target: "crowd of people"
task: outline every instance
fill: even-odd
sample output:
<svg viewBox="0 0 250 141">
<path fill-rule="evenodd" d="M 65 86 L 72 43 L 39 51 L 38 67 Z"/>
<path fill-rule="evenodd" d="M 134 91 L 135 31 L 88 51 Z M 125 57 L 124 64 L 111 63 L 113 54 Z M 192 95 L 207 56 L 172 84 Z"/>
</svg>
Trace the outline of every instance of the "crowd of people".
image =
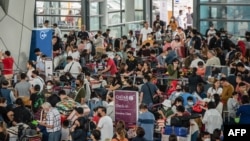
<svg viewBox="0 0 250 141">
<path fill-rule="evenodd" d="M 45 77 L 45 65 L 46 55 L 37 48 L 33 51 L 37 57 L 36 61 L 27 60 L 27 71 L 20 74 L 20 78 L 16 83 L 12 82 L 14 61 L 9 51 L 1 52 L 0 57 L 3 65 L 0 80 L 1 87 L 0 92 L 0 140 L 6 141 L 13 136 L 7 130 L 21 123 L 30 124 L 33 120 L 38 122 L 34 128 L 38 133 L 42 133 L 42 141 L 82 141 L 90 139 L 96 141 L 125 141 L 129 140 L 138 141 L 155 141 L 155 124 L 160 120 L 164 120 L 164 126 L 173 126 L 170 120 L 176 117 L 189 117 L 197 113 L 199 117 L 188 120 L 190 141 L 206 141 L 210 140 L 215 141 L 223 140 L 223 124 L 250 124 L 249 104 L 250 72 L 249 66 L 250 56 L 250 32 L 246 32 L 244 40 L 236 40 L 222 28 L 218 30 L 211 24 L 206 33 L 201 33 L 190 25 L 184 26 L 178 22 L 182 16 L 177 19 L 173 17 L 167 25 L 157 16 L 152 28 L 146 20 L 139 36 L 134 35 L 135 31 L 130 30 L 128 34 L 116 39 L 110 37 L 111 30 L 107 29 L 103 34 L 100 30 L 95 36 L 91 36 L 86 30 L 84 24 L 78 33 L 73 30 L 63 36 L 57 24 L 53 24 L 54 34 L 52 39 L 53 49 L 53 62 L 55 71 L 60 71 L 59 76 Z M 131 131 L 123 121 L 115 121 L 115 103 L 113 95 L 114 90 L 137 91 L 139 94 L 138 121 L 134 121 L 135 125 Z M 169 140 L 177 140 L 178 134 L 168 134 Z M 89 120 L 94 124 L 92 129 L 85 127 Z M 44 22 L 44 28 L 48 28 L 49 21 Z M 155 103 L 155 96 L 160 99 Z M 164 130 L 159 133 L 164 137 Z M 95 101 L 94 106 L 89 103 Z"/>
</svg>

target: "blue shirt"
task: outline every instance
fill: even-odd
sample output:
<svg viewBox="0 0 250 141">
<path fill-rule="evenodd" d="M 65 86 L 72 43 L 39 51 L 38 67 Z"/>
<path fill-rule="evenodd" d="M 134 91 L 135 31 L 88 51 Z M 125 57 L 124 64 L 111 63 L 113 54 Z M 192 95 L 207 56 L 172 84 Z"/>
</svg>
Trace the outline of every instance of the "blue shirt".
<svg viewBox="0 0 250 141">
<path fill-rule="evenodd" d="M 186 107 L 188 105 L 187 100 L 187 99 L 189 96 L 193 97 L 193 103 L 195 104 L 197 100 L 195 96 L 189 93 L 183 93 L 180 95 L 183 99 L 183 106 Z"/>
<path fill-rule="evenodd" d="M 145 130 L 145 133 L 144 138 L 148 141 L 153 141 L 154 129 L 155 119 L 154 115 L 150 112 L 147 111 L 147 112 L 140 114 L 139 115 L 138 121 L 137 125 L 141 127 Z"/>
<path fill-rule="evenodd" d="M 153 103 L 152 98 L 153 100 L 153 95 L 155 94 L 158 89 L 156 85 L 151 83 L 152 82 L 148 82 L 143 85 L 142 86 L 141 91 L 143 94 L 142 104 L 143 103 L 148 104 L 148 105 Z"/>
<path fill-rule="evenodd" d="M 250 124 L 250 105 L 248 104 L 246 105 L 241 105 L 237 111 L 236 114 L 236 116 L 240 116 L 240 120 L 239 124 Z"/>
</svg>

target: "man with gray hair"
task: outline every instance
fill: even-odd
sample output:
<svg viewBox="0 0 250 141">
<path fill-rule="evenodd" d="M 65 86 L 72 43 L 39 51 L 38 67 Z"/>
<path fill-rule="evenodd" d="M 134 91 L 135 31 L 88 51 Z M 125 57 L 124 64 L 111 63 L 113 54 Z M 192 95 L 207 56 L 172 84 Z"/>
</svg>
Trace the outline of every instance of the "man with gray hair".
<svg viewBox="0 0 250 141">
<path fill-rule="evenodd" d="M 216 55 L 216 54 L 213 50 L 209 50 L 207 53 L 208 60 L 206 62 L 206 66 L 220 66 L 221 64 L 220 60 L 219 59 Z"/>
<path fill-rule="evenodd" d="M 46 118 L 44 121 L 39 121 L 39 124 L 46 127 L 46 129 L 49 135 L 48 140 L 49 141 L 60 141 L 61 133 L 61 119 L 59 111 L 55 108 L 52 107 L 50 103 L 46 102 L 42 104 L 42 106 L 43 110 L 47 113 Z"/>
</svg>

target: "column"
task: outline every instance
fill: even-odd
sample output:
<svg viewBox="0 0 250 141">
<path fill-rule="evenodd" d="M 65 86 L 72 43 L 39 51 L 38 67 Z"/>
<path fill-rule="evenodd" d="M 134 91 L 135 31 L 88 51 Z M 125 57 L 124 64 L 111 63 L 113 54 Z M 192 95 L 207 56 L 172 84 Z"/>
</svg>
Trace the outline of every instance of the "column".
<svg viewBox="0 0 250 141">
<path fill-rule="evenodd" d="M 134 0 L 124 0 L 125 2 L 125 20 L 126 22 L 130 22 L 135 21 L 135 4 Z M 129 24 L 126 24 L 125 27 L 125 33 L 122 34 L 126 35 L 130 29 L 129 28 Z"/>
<path fill-rule="evenodd" d="M 108 19 L 107 15 L 108 17 L 107 4 L 107 0 L 103 0 L 105 1 L 100 2 L 100 15 L 102 15 L 101 19 L 100 20 L 100 29 L 103 31 L 105 31 L 107 27 L 108 23 L 107 19 Z"/>
<path fill-rule="evenodd" d="M 85 24 L 87 32 L 90 28 L 89 23 L 90 23 L 89 10 L 89 1 L 87 0 L 82 0 L 81 3 L 81 23 L 82 25 Z"/>
<path fill-rule="evenodd" d="M 144 20 L 148 22 L 151 28 L 152 26 L 152 0 L 144 0 L 143 3 L 143 10 Z"/>
</svg>

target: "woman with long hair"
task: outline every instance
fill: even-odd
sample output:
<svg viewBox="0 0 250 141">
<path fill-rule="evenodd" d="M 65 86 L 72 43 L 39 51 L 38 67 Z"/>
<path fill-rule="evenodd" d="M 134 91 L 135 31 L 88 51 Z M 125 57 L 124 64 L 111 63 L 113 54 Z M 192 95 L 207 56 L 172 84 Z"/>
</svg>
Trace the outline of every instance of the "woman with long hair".
<svg viewBox="0 0 250 141">
<path fill-rule="evenodd" d="M 218 94 L 214 94 L 213 97 L 216 107 L 216 108 L 221 115 L 222 115 L 223 107 L 223 103 L 221 102 L 220 95 Z"/>
<path fill-rule="evenodd" d="M 116 133 L 116 137 L 111 140 L 113 141 L 127 141 L 129 140 L 125 137 L 126 135 L 124 131 L 124 128 L 117 128 L 116 131 L 115 135 Z"/>
<path fill-rule="evenodd" d="M 7 131 L 7 128 L 5 122 L 1 121 L 0 122 L 0 141 L 9 141 L 9 135 Z"/>
<path fill-rule="evenodd" d="M 209 98 L 213 98 L 213 95 L 216 94 L 221 95 L 223 89 L 220 87 L 220 81 L 219 81 L 216 79 L 215 79 L 212 86 L 207 90 L 207 97 Z"/>
</svg>

